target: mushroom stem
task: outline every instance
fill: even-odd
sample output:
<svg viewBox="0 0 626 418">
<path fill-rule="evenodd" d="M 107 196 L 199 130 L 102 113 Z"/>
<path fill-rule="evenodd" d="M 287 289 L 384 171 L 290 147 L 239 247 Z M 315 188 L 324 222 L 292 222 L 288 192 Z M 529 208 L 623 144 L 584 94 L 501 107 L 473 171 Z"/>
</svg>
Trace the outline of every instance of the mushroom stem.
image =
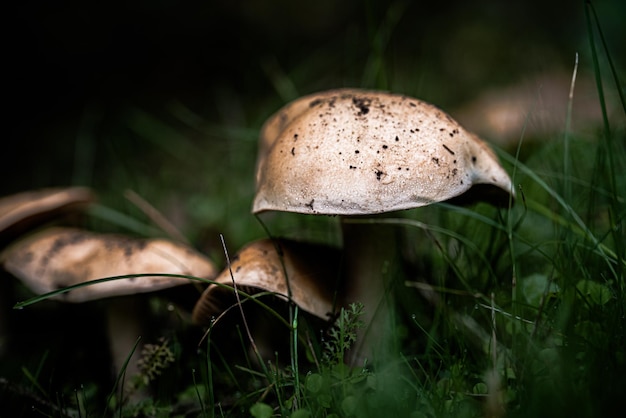
<svg viewBox="0 0 626 418">
<path fill-rule="evenodd" d="M 133 385 L 132 380 L 139 372 L 139 362 L 143 345 L 141 340 L 133 353 L 138 337 L 145 339 L 145 328 L 140 319 L 145 315 L 148 308 L 146 299 L 140 295 L 122 296 L 107 301 L 106 311 L 107 331 L 110 347 L 110 353 L 116 377 L 124 370 L 124 378 L 122 383 L 127 396 L 136 401 L 144 398 L 147 394 L 147 390 L 137 390 Z M 128 356 L 132 354 L 127 364 L 125 364 Z"/>
<path fill-rule="evenodd" d="M 351 223 L 349 218 L 343 220 L 342 227 L 345 258 L 344 262 L 346 298 L 346 303 L 361 302 L 364 306 L 364 314 L 361 319 L 364 323 L 364 327 L 358 330 L 356 344 L 351 348 L 347 358 L 348 365 L 360 366 L 373 360 L 383 358 L 391 347 L 392 340 L 393 308 L 393 295 L 392 288 L 394 274 L 394 260 L 397 256 L 396 234 L 394 229 L 382 224 Z"/>
</svg>

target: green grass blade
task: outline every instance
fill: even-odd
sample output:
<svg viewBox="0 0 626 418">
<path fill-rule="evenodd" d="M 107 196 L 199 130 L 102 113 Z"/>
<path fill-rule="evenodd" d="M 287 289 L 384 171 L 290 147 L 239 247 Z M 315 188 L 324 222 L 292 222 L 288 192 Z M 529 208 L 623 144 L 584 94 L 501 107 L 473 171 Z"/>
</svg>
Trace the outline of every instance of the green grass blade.
<svg viewBox="0 0 626 418">
<path fill-rule="evenodd" d="M 621 87 L 621 83 L 614 64 L 608 49 L 608 46 L 602 30 L 598 15 L 593 5 L 592 1 L 588 0 L 587 3 L 587 9 L 591 10 L 594 20 L 605 54 L 608 63 L 613 77 L 618 95 L 625 115 L 626 115 L 626 100 L 623 89 Z M 588 20 L 587 25 L 589 33 L 591 33 L 592 29 L 590 26 L 590 22 Z M 586 12 L 587 16 L 589 14 L 588 10 Z"/>
</svg>

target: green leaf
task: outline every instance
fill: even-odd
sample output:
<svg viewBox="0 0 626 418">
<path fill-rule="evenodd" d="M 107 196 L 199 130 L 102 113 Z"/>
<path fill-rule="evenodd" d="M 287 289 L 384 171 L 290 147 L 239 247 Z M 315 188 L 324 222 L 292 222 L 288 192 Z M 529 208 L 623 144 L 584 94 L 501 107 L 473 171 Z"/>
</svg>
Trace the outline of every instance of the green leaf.
<svg viewBox="0 0 626 418">
<path fill-rule="evenodd" d="M 475 384 L 472 390 L 472 393 L 480 395 L 481 394 L 487 394 L 488 392 L 488 388 L 487 384 L 483 382 L 480 382 Z"/>
<path fill-rule="evenodd" d="M 258 418 L 269 418 L 271 417 L 273 412 L 272 407 L 264 403 L 256 403 L 250 407 L 250 412 L 253 417 Z"/>
<path fill-rule="evenodd" d="M 311 416 L 311 412 L 309 410 L 305 409 L 300 409 L 296 411 L 291 415 L 291 418 L 308 418 Z"/>
<path fill-rule="evenodd" d="M 313 374 L 312 374 L 307 377 L 305 385 L 306 385 L 306 389 L 312 393 L 317 393 L 322 389 L 323 385 L 323 378 L 320 374 L 316 373 L 315 373 Z"/>
<path fill-rule="evenodd" d="M 557 284 L 549 279 L 546 275 L 540 274 L 533 274 L 521 280 L 521 290 L 527 302 L 532 306 L 537 307 L 539 306 L 544 295 L 557 294 L 560 290 Z"/>
<path fill-rule="evenodd" d="M 346 396 L 341 403 L 341 408 L 344 413 L 345 414 L 349 416 L 354 414 L 357 408 L 358 402 L 358 401 L 355 396 Z"/>
<path fill-rule="evenodd" d="M 577 283 L 576 288 L 585 299 L 585 300 L 591 304 L 597 305 L 601 306 L 605 304 L 611 299 L 612 295 L 610 289 L 606 286 L 602 284 L 589 280 L 581 280 Z"/>
</svg>

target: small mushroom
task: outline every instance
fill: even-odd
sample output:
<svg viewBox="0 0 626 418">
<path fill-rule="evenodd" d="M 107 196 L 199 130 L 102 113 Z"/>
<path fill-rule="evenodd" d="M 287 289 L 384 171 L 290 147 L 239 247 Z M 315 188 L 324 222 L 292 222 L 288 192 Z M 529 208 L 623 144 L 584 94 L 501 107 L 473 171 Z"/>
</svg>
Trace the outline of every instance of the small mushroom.
<svg viewBox="0 0 626 418">
<path fill-rule="evenodd" d="M 337 273 L 338 259 L 338 251 L 330 247 L 284 239 L 273 241 L 269 239 L 262 239 L 248 244 L 233 257 L 230 268 L 222 271 L 214 280 L 216 284 L 209 285 L 196 305 L 191 316 L 196 323 L 208 325 L 211 318 L 222 312 L 225 307 L 223 293 L 233 294 L 231 289 L 220 285 L 232 286 L 233 278 L 239 289 L 250 294 L 260 291 L 266 291 L 286 300 L 290 299 L 302 309 L 322 319 L 329 319 L 334 311 L 333 303 L 336 284 L 334 284 Z M 233 275 L 229 274 L 232 269 Z"/>
<path fill-rule="evenodd" d="M 113 280 L 82 286 L 50 297 L 58 301 L 78 303 L 113 297 L 117 297 L 107 304 L 110 308 L 107 313 L 109 323 L 111 349 L 116 373 L 121 371 L 126 358 L 131 351 L 141 330 L 139 318 L 146 313 L 133 311 L 141 304 L 136 299 L 120 297 L 159 290 L 190 283 L 189 279 L 182 277 L 169 277 L 163 275 L 185 275 L 203 278 L 213 278 L 216 272 L 213 262 L 186 245 L 161 239 L 134 239 L 119 235 L 101 234 L 70 228 L 57 227 L 47 229 L 16 242 L 0 254 L 0 264 L 4 269 L 23 282 L 35 293 L 39 295 L 102 278 L 130 275 L 142 275 L 134 277 Z M 132 376 L 137 370 L 136 357 L 126 370 L 126 376 Z"/>
<path fill-rule="evenodd" d="M 435 106 L 411 97 L 384 92 L 353 89 L 338 89 L 303 97 L 282 108 L 266 122 L 261 134 L 260 154 L 257 160 L 256 189 L 252 212 L 281 211 L 317 215 L 341 215 L 345 217 L 376 214 L 419 207 L 442 201 L 467 202 L 486 200 L 501 206 L 507 205 L 513 192 L 510 178 L 488 146 Z M 355 350 L 353 364 L 373 355 L 374 343 L 388 325 L 389 310 L 386 285 L 382 279 L 385 264 L 395 257 L 393 232 L 381 225 L 366 225 L 346 222 L 342 223 L 345 257 L 347 302 L 360 301 L 364 303 L 366 314 L 365 321 L 372 329 L 367 338 L 361 338 L 362 349 Z M 377 306 L 379 311 L 376 321 L 372 323 Z"/>
<path fill-rule="evenodd" d="M 230 306 L 236 303 L 232 286 L 234 280 L 238 290 L 251 295 L 261 292 L 268 292 L 282 300 L 290 300 L 304 311 L 326 321 L 332 317 L 336 307 L 334 303 L 337 290 L 337 276 L 340 270 L 339 264 L 340 252 L 336 249 L 325 245 L 306 243 L 283 239 L 278 240 L 262 239 L 246 245 L 232 258 L 230 267 L 222 271 L 215 279 L 216 284 L 209 285 L 195 306 L 192 315 L 194 322 L 203 325 L 208 325 Z M 257 344 L 263 358 L 272 354 L 268 334 L 259 332 L 255 333 L 262 342 Z M 253 321 L 255 326 L 262 326 L 262 321 Z"/>
</svg>

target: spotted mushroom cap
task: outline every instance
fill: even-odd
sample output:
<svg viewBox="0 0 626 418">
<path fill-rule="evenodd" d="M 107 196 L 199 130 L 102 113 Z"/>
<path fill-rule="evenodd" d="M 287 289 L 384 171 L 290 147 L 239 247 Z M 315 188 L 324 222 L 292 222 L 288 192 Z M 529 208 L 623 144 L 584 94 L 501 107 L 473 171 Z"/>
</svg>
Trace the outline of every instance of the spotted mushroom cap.
<svg viewBox="0 0 626 418">
<path fill-rule="evenodd" d="M 227 308 L 235 302 L 232 286 L 233 276 L 239 290 L 249 294 L 261 292 L 269 292 L 286 301 L 289 293 L 286 276 L 291 290 L 292 301 L 305 311 L 323 319 L 328 319 L 333 310 L 333 290 L 337 285 L 336 276 L 339 269 L 339 250 L 324 245 L 298 242 L 284 239 L 273 241 L 269 239 L 262 239 L 251 243 L 242 248 L 231 261 L 230 269 L 227 268 L 215 278 L 215 282 L 229 287 L 212 284 L 207 287 L 194 308 L 192 316 L 195 323 L 207 325 Z"/>
<path fill-rule="evenodd" d="M 180 277 L 167 277 L 162 274 L 175 274 L 206 278 L 213 278 L 217 272 L 213 263 L 208 259 L 188 246 L 163 239 L 136 239 L 114 234 L 99 234 L 72 228 L 55 227 L 27 237 L 14 243 L 0 254 L 0 265 L 7 271 L 19 279 L 36 294 L 42 294 L 98 279 L 124 275 L 147 274 L 144 276 L 108 281 L 78 288 L 56 295 L 53 299 L 77 303 L 108 297 L 150 292 L 189 283 L 189 279 Z"/>
<path fill-rule="evenodd" d="M 478 198 L 488 197 L 494 203 L 505 203 L 513 192 L 510 178 L 491 149 L 482 141 L 462 127 L 448 115 L 433 105 L 410 97 L 384 92 L 353 89 L 339 89 L 306 96 L 287 105 L 268 120 L 261 132 L 253 213 L 271 210 L 311 214 L 350 215 L 370 214 L 414 208 L 459 197 L 469 191 L 480 191 Z"/>
</svg>

